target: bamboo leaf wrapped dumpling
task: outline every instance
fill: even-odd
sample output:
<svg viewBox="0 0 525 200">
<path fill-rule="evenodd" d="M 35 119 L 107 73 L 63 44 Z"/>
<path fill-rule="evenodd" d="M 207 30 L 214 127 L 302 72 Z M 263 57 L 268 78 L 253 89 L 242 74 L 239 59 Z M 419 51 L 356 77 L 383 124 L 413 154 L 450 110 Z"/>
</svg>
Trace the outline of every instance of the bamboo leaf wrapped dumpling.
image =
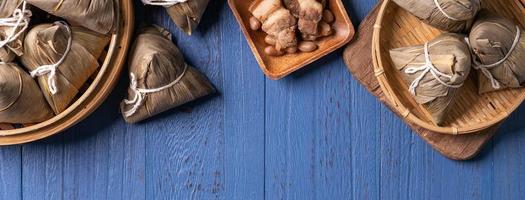
<svg viewBox="0 0 525 200">
<path fill-rule="evenodd" d="M 22 70 L 14 63 L 0 63 L 0 123 L 13 123 L 17 124 L 34 123 L 38 123 L 44 121 L 53 117 L 53 112 L 47 104 L 38 86 L 32 78 L 26 72 Z"/>
<path fill-rule="evenodd" d="M 98 58 L 109 42 L 109 38 L 104 35 L 91 31 L 81 27 L 70 27 L 64 23 L 56 23 L 52 24 L 45 24 L 39 25 L 30 30 L 25 40 L 25 52 L 21 59 L 21 61 L 28 70 L 30 70 L 33 77 L 38 77 L 38 81 L 46 99 L 56 114 L 63 112 L 75 98 L 81 87 L 88 79 L 99 67 Z"/>
<path fill-rule="evenodd" d="M 121 103 L 121 109 L 124 119 L 129 123 L 136 123 L 168 110 L 179 106 L 208 95 L 213 94 L 215 90 L 207 78 L 193 67 L 187 64 L 178 48 L 171 42 L 171 37 L 167 31 L 159 27 L 145 28 L 137 38 L 134 45 L 131 50 L 129 63 L 131 84 L 129 90 L 128 98 Z"/>
<path fill-rule="evenodd" d="M 69 22 L 75 25 L 79 25 L 102 34 L 110 34 L 117 26 L 117 10 L 115 0 L 25 0 L 30 4 L 39 8 L 51 14 L 65 19 Z"/>
<path fill-rule="evenodd" d="M 0 0 L 0 62 L 9 62 L 13 61 L 16 56 L 21 56 L 23 53 L 23 38 L 28 27 L 32 13 L 29 8 L 26 2 L 21 0 Z"/>
<path fill-rule="evenodd" d="M 462 86 L 464 82 L 467 78 L 471 68 L 471 57 L 469 52 L 469 48 L 462 35 L 449 33 L 444 33 L 424 45 L 394 49 L 390 51 L 391 58 L 396 69 L 400 71 L 405 80 L 409 85 L 409 89 L 411 93 L 415 98 L 416 102 L 422 105 L 432 117 L 433 122 L 437 125 L 443 125 L 447 111 L 451 107 L 458 89 Z"/>
<path fill-rule="evenodd" d="M 509 88 L 517 88 L 522 87 L 525 81 L 525 33 L 522 28 L 508 20 L 488 13 L 489 12 L 482 12 L 473 27 L 470 34 L 469 39 L 474 55 L 474 68 L 478 70 L 479 92 L 484 93 Z"/>
<path fill-rule="evenodd" d="M 454 32 L 460 32 L 467 31 L 470 27 L 477 13 L 481 8 L 481 0 L 392 0 L 402 8 L 406 10 L 424 22 L 432 26 L 445 31 Z"/>
<path fill-rule="evenodd" d="M 200 22 L 210 0 L 142 0 L 143 4 L 149 5 L 164 6 L 171 18 L 178 27 L 187 34 L 191 35 L 196 28 Z"/>
</svg>

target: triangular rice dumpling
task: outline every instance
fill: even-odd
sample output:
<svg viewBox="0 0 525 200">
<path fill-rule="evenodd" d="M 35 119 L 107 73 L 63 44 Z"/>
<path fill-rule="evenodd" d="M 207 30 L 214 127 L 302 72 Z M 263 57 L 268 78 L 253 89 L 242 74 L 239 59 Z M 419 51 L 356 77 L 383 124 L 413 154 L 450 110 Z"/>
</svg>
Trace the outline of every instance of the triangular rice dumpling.
<svg viewBox="0 0 525 200">
<path fill-rule="evenodd" d="M 432 26 L 445 31 L 456 32 L 468 31 L 477 13 L 481 8 L 481 0 L 392 0 L 398 5 L 412 14 L 424 22 Z"/>
<path fill-rule="evenodd" d="M 183 56 L 179 50 L 171 41 L 171 35 L 165 30 L 159 27 L 149 27 L 142 30 L 131 50 L 129 63 L 130 67 L 131 84 L 129 90 L 128 98 L 121 103 L 121 110 L 127 123 L 136 123 L 168 110 L 179 106 L 197 99 L 211 94 L 215 92 L 214 88 L 207 78 L 193 67 L 186 63 Z"/>
<path fill-rule="evenodd" d="M 462 85 L 467 78 L 471 67 L 471 57 L 469 52 L 469 48 L 462 35 L 449 33 L 444 33 L 426 44 L 417 46 L 394 49 L 390 51 L 390 56 L 395 67 L 404 78 L 417 103 L 421 104 L 428 112 L 431 116 L 433 122 L 437 125 L 443 125 L 447 111 L 451 107 L 457 91 Z M 425 53 L 425 49 L 428 49 L 427 54 Z"/>
<path fill-rule="evenodd" d="M 200 22 L 210 0 L 189 0 L 185 2 L 177 4 L 167 8 L 167 12 L 178 27 L 190 36 Z"/>
<path fill-rule="evenodd" d="M 32 14 L 28 5 L 21 0 L 0 0 L 0 18 L 2 19 L 0 23 L 0 62 L 12 62 L 16 56 L 19 56 L 23 54 L 23 44 L 24 37 L 30 22 L 30 18 Z"/>
<path fill-rule="evenodd" d="M 474 25 L 469 37 L 470 42 L 474 55 L 474 68 L 478 69 L 479 89 L 480 93 L 490 92 L 508 88 L 517 88 L 522 87 L 525 82 L 525 32 L 521 27 L 506 19 L 486 12 L 482 12 Z"/>
<path fill-rule="evenodd" d="M 193 32 L 196 28 L 200 22 L 203 15 L 207 7 L 210 0 L 174 0 L 142 0 L 143 4 L 150 5 L 164 6 L 172 19 L 177 26 L 188 35 L 192 35 Z"/>
<path fill-rule="evenodd" d="M 84 27 L 102 34 L 109 34 L 114 30 L 117 25 L 117 14 L 115 0 L 25 0 L 29 3 L 51 14 L 65 19 L 70 23 Z"/>
<path fill-rule="evenodd" d="M 57 114 L 62 112 L 69 106 L 76 96 L 82 86 L 95 71 L 99 68 L 99 64 L 97 60 L 109 42 L 109 38 L 105 36 L 81 27 L 74 27 L 70 28 L 65 24 L 59 22 L 54 24 L 44 24 L 34 27 L 28 34 L 25 40 L 25 54 L 20 58 L 25 67 L 32 72 L 34 76 L 38 76 L 38 81 L 48 102 L 53 110 Z M 52 71 L 45 68 L 56 64 L 56 75 L 52 76 Z"/>
<path fill-rule="evenodd" d="M 38 123 L 44 121 L 53 117 L 53 112 L 47 104 L 38 86 L 32 78 L 26 72 L 22 70 L 14 63 L 0 63 L 0 123 L 13 123 L 17 124 L 34 123 Z"/>
</svg>

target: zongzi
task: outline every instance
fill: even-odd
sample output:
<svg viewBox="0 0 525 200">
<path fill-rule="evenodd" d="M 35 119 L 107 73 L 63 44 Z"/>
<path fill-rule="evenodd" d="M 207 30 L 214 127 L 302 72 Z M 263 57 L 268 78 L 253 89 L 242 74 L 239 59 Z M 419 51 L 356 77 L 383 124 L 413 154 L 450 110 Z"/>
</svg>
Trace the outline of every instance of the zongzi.
<svg viewBox="0 0 525 200">
<path fill-rule="evenodd" d="M 509 88 L 517 88 L 522 87 L 525 80 L 525 33 L 522 28 L 507 19 L 490 14 L 487 12 L 482 12 L 474 25 L 469 37 L 469 39 L 474 56 L 474 68 L 478 70 L 479 92 L 484 93 Z"/>
<path fill-rule="evenodd" d="M 398 5 L 420 19 L 424 22 L 441 30 L 453 32 L 460 32 L 467 31 L 470 27 L 477 13 L 481 8 L 481 0 L 392 0 Z"/>
<path fill-rule="evenodd" d="M 261 26 L 259 27 L 253 27 L 258 29 L 260 28 L 267 33 L 269 38 L 275 42 L 270 42 L 273 48 L 278 52 L 282 52 L 288 48 L 297 48 L 297 39 L 296 34 L 297 22 L 296 18 L 292 15 L 290 11 L 285 8 L 280 0 L 264 0 L 257 4 L 256 4 L 250 9 L 253 16 L 251 21 L 260 22 Z"/>
<path fill-rule="evenodd" d="M 95 71 L 99 68 L 99 64 L 97 60 L 109 42 L 109 38 L 104 35 L 91 31 L 81 27 L 75 27 L 71 28 L 63 22 L 51 24 L 42 24 L 37 26 L 30 30 L 25 40 L 25 53 L 20 59 L 24 66 L 30 70 L 33 77 L 38 77 L 38 81 L 46 99 L 55 113 L 60 113 L 66 109 L 74 99 L 82 86 Z"/>
<path fill-rule="evenodd" d="M 187 34 L 191 35 L 200 22 L 210 0 L 142 0 L 143 4 L 150 5 L 164 6 L 172 19 L 177 26 Z"/>
<path fill-rule="evenodd" d="M 38 86 L 32 78 L 27 73 L 22 70 L 14 63 L 0 63 L 0 123 L 13 123 L 17 124 L 32 123 L 38 123 L 44 121 L 53 117 L 53 113 L 47 104 Z"/>
<path fill-rule="evenodd" d="M 9 62 L 13 61 L 16 56 L 21 56 L 23 53 L 23 38 L 28 27 L 32 13 L 29 8 L 25 1 L 19 0 L 0 0 L 0 62 Z"/>
<path fill-rule="evenodd" d="M 128 98 L 121 103 L 121 110 L 127 123 L 136 123 L 168 110 L 205 96 L 212 94 L 215 90 L 207 78 L 193 67 L 187 64 L 178 48 L 172 43 L 170 33 L 159 27 L 149 27 L 142 30 L 141 34 L 137 38 L 133 47 L 130 53 L 130 76 L 131 82 L 129 90 Z"/>
<path fill-rule="evenodd" d="M 405 80 L 409 85 L 409 91 L 415 98 L 416 102 L 422 105 L 428 112 L 431 116 L 433 122 L 437 125 L 443 125 L 447 111 L 451 106 L 456 95 L 457 89 L 461 87 L 468 76 L 471 66 L 471 58 L 468 46 L 462 35 L 449 33 L 444 33 L 424 45 L 418 46 L 398 48 L 390 51 L 391 58 L 396 69 L 400 71 Z"/>
<path fill-rule="evenodd" d="M 39 8 L 51 14 L 65 19 L 72 24 L 79 25 L 102 34 L 109 34 L 116 28 L 117 24 L 116 6 L 114 0 L 25 0 L 30 4 Z"/>
</svg>

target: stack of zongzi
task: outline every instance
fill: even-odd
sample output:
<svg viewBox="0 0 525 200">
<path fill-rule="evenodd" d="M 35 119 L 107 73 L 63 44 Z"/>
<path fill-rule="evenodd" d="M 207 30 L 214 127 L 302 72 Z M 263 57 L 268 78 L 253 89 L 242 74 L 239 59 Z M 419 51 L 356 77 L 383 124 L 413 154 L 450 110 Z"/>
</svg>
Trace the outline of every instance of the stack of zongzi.
<svg viewBox="0 0 525 200">
<path fill-rule="evenodd" d="M 460 32 L 467 31 L 470 27 L 477 13 L 481 8 L 481 0 L 392 0 L 402 8 L 406 10 L 426 23 L 439 29 L 452 32 Z"/>
<path fill-rule="evenodd" d="M 179 28 L 189 35 L 191 35 L 200 22 L 210 0 L 142 0 L 143 4 L 149 5 L 164 6 L 172 19 Z"/>
<path fill-rule="evenodd" d="M 525 35 L 523 28 L 509 20 L 495 15 L 486 10 L 481 10 L 481 0 L 393 0 L 398 5 L 430 25 L 445 31 L 454 32 L 468 32 L 469 36 L 451 33 L 444 33 L 423 46 L 399 48 L 390 51 L 392 63 L 410 85 L 410 91 L 413 95 L 417 103 L 427 110 L 435 124 L 443 126 L 447 110 L 451 107 L 458 88 L 462 86 L 472 68 L 477 69 L 478 87 L 478 92 L 482 94 L 510 88 L 522 88 L 525 82 Z"/>
<path fill-rule="evenodd" d="M 487 12 L 482 12 L 473 27 L 469 37 L 470 42 L 474 55 L 474 68 L 478 69 L 479 88 L 479 92 L 484 93 L 509 88 L 517 88 L 522 86 L 525 81 L 525 32 L 519 26 L 504 18 L 493 15 Z"/>
<path fill-rule="evenodd" d="M 193 67 L 187 64 L 178 48 L 172 43 L 170 33 L 159 27 L 149 27 L 143 29 L 137 38 L 133 47 L 130 53 L 130 75 L 131 81 L 128 98 L 122 102 L 121 109 L 125 120 L 130 123 L 135 123 L 146 119 L 160 113 L 197 99 L 211 94 L 215 91 L 208 79 Z"/>
<path fill-rule="evenodd" d="M 440 125 L 444 122 L 447 111 L 453 103 L 457 89 L 461 87 L 468 76 L 471 68 L 471 58 L 469 48 L 462 35 L 449 33 L 444 33 L 424 45 L 394 49 L 389 52 L 395 68 L 399 71 L 409 85 L 409 89 L 416 101 L 424 107 L 432 117 L 433 123 Z"/>
<path fill-rule="evenodd" d="M 87 81 L 99 68 L 99 58 L 109 43 L 110 35 L 118 24 L 117 5 L 114 0 L 78 0 L 74 1 L 56 0 L 0 0 L 0 123 L 12 123 L 17 124 L 41 122 L 61 113 L 67 109 L 82 91 Z M 40 11 L 33 13 L 31 9 L 39 8 L 44 12 L 54 15 L 65 20 L 54 23 Z M 30 23 L 31 17 L 41 19 Z"/>
</svg>

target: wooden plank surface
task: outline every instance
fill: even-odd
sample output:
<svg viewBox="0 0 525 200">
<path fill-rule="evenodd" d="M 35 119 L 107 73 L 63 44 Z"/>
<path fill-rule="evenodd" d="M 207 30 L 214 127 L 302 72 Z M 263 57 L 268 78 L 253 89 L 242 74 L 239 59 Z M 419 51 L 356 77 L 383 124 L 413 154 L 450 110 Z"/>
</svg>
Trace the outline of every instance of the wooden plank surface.
<svg viewBox="0 0 525 200">
<path fill-rule="evenodd" d="M 422 139 L 411 133 L 408 127 L 370 94 L 349 74 L 341 58 L 342 49 L 281 81 L 268 81 L 259 69 L 225 1 L 214 1 L 207 11 L 203 24 L 191 38 L 181 34 L 168 19 L 162 8 L 145 8 L 136 0 L 138 23 L 154 22 L 168 27 L 190 63 L 207 74 L 220 91 L 218 95 L 167 113 L 145 123 L 134 125 L 126 125 L 118 112 L 118 104 L 126 91 L 127 78 L 123 78 L 116 90 L 109 99 L 96 113 L 74 128 L 58 136 L 27 145 L 0 148 L 0 199 L 251 199 L 500 199 L 520 199 L 525 193 L 524 175 L 522 169 L 525 158 L 521 145 L 525 142 L 522 108 L 505 123 L 497 136 L 475 160 L 464 162 L 451 161 L 430 148 Z M 368 0 L 344 0 L 347 8 L 356 24 L 364 17 L 376 2 Z"/>
</svg>

